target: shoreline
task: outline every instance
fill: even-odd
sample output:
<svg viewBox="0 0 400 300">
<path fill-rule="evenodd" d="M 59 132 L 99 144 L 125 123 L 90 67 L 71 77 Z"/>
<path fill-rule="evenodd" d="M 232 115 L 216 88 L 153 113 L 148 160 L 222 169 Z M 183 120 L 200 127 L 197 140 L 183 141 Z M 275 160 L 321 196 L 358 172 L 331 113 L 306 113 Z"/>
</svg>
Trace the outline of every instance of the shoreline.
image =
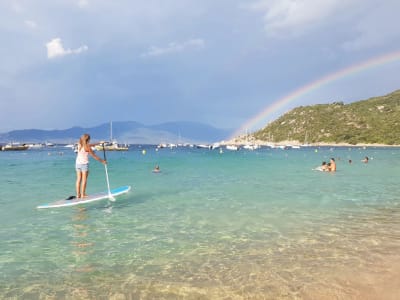
<svg viewBox="0 0 400 300">
<path fill-rule="evenodd" d="M 236 138 L 228 141 L 221 141 L 220 144 L 223 145 L 234 145 L 238 146 L 245 145 L 252 145 L 269 146 L 273 145 L 278 146 L 289 146 L 312 147 L 356 147 L 354 148 L 361 147 L 370 147 L 393 148 L 400 148 L 400 145 L 392 145 L 376 143 L 372 144 L 361 143 L 357 144 L 341 143 L 332 143 L 322 142 L 305 144 L 300 142 L 296 140 L 288 140 L 276 142 L 271 142 L 259 140 L 253 140 L 249 141 L 243 138 L 240 139 Z"/>
</svg>

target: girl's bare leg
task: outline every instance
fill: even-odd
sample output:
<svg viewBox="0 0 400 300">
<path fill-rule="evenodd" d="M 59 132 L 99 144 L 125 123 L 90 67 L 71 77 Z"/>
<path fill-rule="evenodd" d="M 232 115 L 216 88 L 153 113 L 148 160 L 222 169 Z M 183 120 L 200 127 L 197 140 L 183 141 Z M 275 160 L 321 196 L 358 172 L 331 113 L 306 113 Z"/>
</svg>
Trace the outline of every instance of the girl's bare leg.
<svg viewBox="0 0 400 300">
<path fill-rule="evenodd" d="M 81 197 L 81 192 L 80 194 L 81 186 L 82 176 L 82 172 L 80 171 L 76 171 L 76 197 L 79 198 Z"/>
<path fill-rule="evenodd" d="M 84 172 L 80 172 L 82 173 L 81 188 L 81 195 L 82 199 L 83 197 L 87 197 L 86 190 L 87 183 L 87 179 L 89 174 L 89 171 L 82 171 Z"/>
</svg>

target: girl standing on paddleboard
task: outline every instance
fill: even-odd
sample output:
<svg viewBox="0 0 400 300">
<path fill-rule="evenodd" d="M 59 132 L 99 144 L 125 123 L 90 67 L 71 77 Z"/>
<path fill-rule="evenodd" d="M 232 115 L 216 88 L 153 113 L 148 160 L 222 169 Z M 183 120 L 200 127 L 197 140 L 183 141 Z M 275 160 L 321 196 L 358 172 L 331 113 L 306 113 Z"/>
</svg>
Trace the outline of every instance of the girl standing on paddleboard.
<svg viewBox="0 0 400 300">
<path fill-rule="evenodd" d="M 80 139 L 78 145 L 78 150 L 76 160 L 76 173 L 77 177 L 76 182 L 76 198 L 82 198 L 87 197 L 86 192 L 87 179 L 89 174 L 89 159 L 88 155 L 90 154 L 93 158 L 99 161 L 104 164 L 106 164 L 106 161 L 97 156 L 93 151 L 91 147 L 96 144 L 89 144 L 90 138 L 90 134 L 83 134 Z"/>
</svg>

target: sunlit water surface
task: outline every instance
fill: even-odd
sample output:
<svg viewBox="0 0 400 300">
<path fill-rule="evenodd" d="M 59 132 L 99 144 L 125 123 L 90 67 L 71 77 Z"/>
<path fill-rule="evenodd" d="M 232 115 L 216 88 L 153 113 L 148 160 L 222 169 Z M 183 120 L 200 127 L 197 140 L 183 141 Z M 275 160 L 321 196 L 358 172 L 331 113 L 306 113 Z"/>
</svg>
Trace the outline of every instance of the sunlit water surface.
<svg viewBox="0 0 400 300">
<path fill-rule="evenodd" d="M 107 152 L 110 186 L 132 185 L 130 194 L 118 197 L 116 203 L 105 200 L 86 205 L 58 209 L 38 210 L 37 205 L 73 195 L 75 182 L 74 153 L 65 147 L 17 152 L 0 152 L 0 167 L 2 171 L 0 186 L 0 298 L 25 299 L 377 299 L 399 299 L 400 273 L 400 148 L 307 148 L 287 150 L 265 148 L 254 151 L 241 150 L 236 152 L 187 148 L 163 149 L 147 146 L 132 146 L 129 152 Z M 103 165 L 91 160 L 88 193 L 106 190 L 105 171 Z M 338 170 L 335 174 L 311 170 L 331 157 L 336 158 Z M 156 164 L 160 165 L 161 174 L 151 173 Z M 367 165 L 360 161 L 366 155 L 371 159 Z"/>
</svg>

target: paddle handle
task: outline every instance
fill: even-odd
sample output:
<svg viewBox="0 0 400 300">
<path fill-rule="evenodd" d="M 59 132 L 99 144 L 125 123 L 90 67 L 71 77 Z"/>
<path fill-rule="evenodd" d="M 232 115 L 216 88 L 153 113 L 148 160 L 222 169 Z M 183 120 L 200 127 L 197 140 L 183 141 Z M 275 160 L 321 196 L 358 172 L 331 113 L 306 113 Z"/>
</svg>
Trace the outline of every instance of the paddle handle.
<svg viewBox="0 0 400 300">
<path fill-rule="evenodd" d="M 102 147 L 103 151 L 104 160 L 107 161 L 106 157 L 106 153 L 104 143 L 102 143 Z"/>
</svg>

